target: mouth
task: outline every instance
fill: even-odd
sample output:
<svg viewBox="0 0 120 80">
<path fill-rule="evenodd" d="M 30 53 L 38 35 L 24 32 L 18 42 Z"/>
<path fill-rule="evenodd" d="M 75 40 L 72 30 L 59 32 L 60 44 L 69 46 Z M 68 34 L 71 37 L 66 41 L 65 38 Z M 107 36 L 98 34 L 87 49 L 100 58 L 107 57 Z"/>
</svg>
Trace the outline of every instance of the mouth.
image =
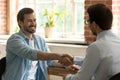
<svg viewBox="0 0 120 80">
<path fill-rule="evenodd" d="M 31 26 L 28 28 L 32 29 L 36 29 L 36 27 L 35 26 Z"/>
<path fill-rule="evenodd" d="M 36 29 L 36 27 L 34 26 L 28 28 L 32 31 L 35 31 Z"/>
<path fill-rule="evenodd" d="M 29 28 L 33 29 L 35 28 L 37 28 L 33 26 Z"/>
<path fill-rule="evenodd" d="M 30 33 L 34 33 L 36 31 L 36 27 L 34 25 L 33 27 L 29 27 L 29 31 Z"/>
</svg>

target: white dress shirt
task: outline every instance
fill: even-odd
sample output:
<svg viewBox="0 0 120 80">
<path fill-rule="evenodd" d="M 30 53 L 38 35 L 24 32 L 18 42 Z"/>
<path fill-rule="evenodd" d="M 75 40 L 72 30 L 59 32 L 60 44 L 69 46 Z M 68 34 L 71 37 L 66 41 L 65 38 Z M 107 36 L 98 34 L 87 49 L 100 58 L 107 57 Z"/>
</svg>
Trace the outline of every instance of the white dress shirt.
<svg viewBox="0 0 120 80">
<path fill-rule="evenodd" d="M 86 51 L 87 53 L 80 70 L 75 74 L 73 75 L 71 74 L 66 77 L 66 80 L 108 80 L 111 76 L 120 72 L 120 37 L 119 37 L 113 33 L 112 32 L 111 30 L 107 30 L 105 31 L 104 31 L 98 34 L 96 41 L 89 45 Z"/>
</svg>

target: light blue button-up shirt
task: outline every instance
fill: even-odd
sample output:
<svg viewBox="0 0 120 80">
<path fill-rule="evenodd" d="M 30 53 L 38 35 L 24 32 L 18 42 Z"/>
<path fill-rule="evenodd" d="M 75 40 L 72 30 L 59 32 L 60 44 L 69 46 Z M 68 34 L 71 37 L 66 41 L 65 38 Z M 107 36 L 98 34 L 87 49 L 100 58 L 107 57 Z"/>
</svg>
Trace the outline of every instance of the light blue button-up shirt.
<svg viewBox="0 0 120 80">
<path fill-rule="evenodd" d="M 6 47 L 7 54 L 6 55 L 6 61 L 7 59 L 6 66 L 6 70 L 3 76 L 5 79 L 6 80 L 28 80 L 26 79 L 28 76 L 28 72 L 31 66 L 31 64 L 33 60 L 37 60 L 37 51 L 40 50 L 44 51 L 49 52 L 48 46 L 46 44 L 43 38 L 41 38 L 41 37 L 34 34 L 33 36 L 34 40 L 34 43 L 35 49 L 32 49 L 29 45 L 29 40 L 20 30 L 19 33 L 16 33 L 14 34 L 8 39 Z M 52 65 L 52 61 L 43 61 L 39 60 L 38 63 L 38 68 L 36 74 L 36 80 L 48 80 L 47 77 L 48 77 L 47 74 L 47 70 L 48 64 L 51 65 Z"/>
<path fill-rule="evenodd" d="M 80 70 L 74 75 L 68 75 L 65 80 L 109 80 L 110 77 L 120 72 L 120 37 L 116 35 L 110 30 L 105 30 L 107 31 L 100 32 L 97 37 L 97 40 L 88 46 L 87 51 L 86 49 L 86 53 L 87 53 Z"/>
</svg>

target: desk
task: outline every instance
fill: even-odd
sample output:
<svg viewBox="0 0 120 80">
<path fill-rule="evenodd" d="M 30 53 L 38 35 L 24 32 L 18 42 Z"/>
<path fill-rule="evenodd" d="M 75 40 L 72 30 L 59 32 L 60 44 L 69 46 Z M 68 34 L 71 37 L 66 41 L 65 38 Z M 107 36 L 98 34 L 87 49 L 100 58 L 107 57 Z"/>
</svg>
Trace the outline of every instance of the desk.
<svg viewBox="0 0 120 80">
<path fill-rule="evenodd" d="M 77 70 L 73 71 L 69 71 L 64 68 L 58 67 L 48 67 L 48 80 L 50 80 L 50 75 L 60 76 L 64 78 L 62 79 L 65 80 L 65 76 L 68 74 L 73 74 L 77 73 Z"/>
</svg>

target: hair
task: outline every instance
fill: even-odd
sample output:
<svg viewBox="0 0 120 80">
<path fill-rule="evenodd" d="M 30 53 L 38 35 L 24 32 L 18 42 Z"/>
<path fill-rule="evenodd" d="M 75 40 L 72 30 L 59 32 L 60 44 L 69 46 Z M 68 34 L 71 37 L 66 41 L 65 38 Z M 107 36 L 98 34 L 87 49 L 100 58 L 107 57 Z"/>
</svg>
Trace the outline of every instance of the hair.
<svg viewBox="0 0 120 80">
<path fill-rule="evenodd" d="M 95 4 L 90 6 L 87 10 L 87 11 L 89 15 L 90 22 L 91 24 L 94 20 L 95 22 L 95 23 L 99 25 L 99 27 L 103 30 L 107 30 L 111 28 L 112 26 L 113 15 L 110 9 L 103 4 L 98 3 L 100 4 Z"/>
<path fill-rule="evenodd" d="M 2 76 L 5 71 L 6 65 L 6 57 L 2 57 L 4 58 L 0 59 L 0 80 L 2 80 Z"/>
<path fill-rule="evenodd" d="M 22 21 L 23 23 L 24 19 L 24 15 L 26 14 L 30 14 L 34 12 L 34 10 L 30 8 L 24 8 L 20 10 L 17 15 L 17 22 Z M 19 25 L 18 23 L 19 27 L 21 26 Z"/>
<path fill-rule="evenodd" d="M 17 15 L 17 21 L 20 21 L 18 20 L 23 21 L 24 19 L 24 15 L 26 14 L 30 14 L 34 12 L 34 10 L 30 8 L 24 8 L 20 10 Z"/>
</svg>

